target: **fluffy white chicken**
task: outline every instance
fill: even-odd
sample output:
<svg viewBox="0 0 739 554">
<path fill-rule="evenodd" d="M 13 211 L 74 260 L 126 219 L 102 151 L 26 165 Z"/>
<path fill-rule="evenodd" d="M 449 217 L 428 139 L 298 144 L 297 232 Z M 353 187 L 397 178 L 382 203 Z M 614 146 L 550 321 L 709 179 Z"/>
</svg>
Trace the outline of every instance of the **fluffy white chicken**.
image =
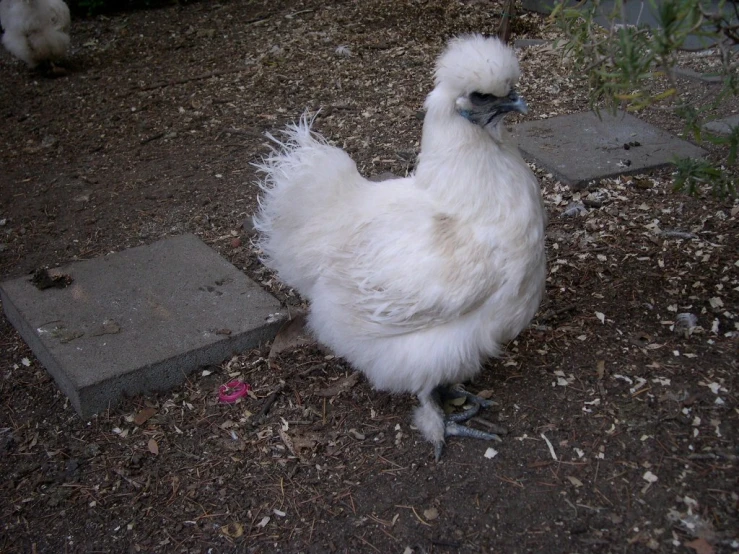
<svg viewBox="0 0 739 554">
<path fill-rule="evenodd" d="M 43 63 L 53 63 L 65 57 L 70 43 L 69 29 L 70 25 L 70 13 L 67 4 L 62 0 L 1 0 L 0 5 L 0 25 L 5 30 L 1 41 L 7 50 L 33 68 Z"/>
<path fill-rule="evenodd" d="M 309 326 L 318 339 L 362 372 L 377 389 L 416 394 L 420 402 L 413 419 L 423 436 L 434 445 L 438 460 L 447 436 L 459 435 L 490 439 L 500 438 L 459 424 L 488 403 L 451 385 L 473 378 L 486 358 L 498 355 L 502 345 L 516 337 L 529 323 L 542 301 L 546 274 L 545 217 L 539 183 L 507 136 L 502 120 L 508 112 L 526 112 L 526 105 L 513 88 L 519 77 L 519 67 L 513 51 L 497 39 L 473 35 L 452 39 L 436 63 L 435 88 L 427 97 L 420 156 L 416 171 L 410 177 L 374 183 L 363 178 L 348 155 L 311 131 L 308 118 L 287 128 L 285 140 L 258 166 L 265 174 L 260 210 L 254 219 L 266 265 L 278 272 L 279 278 L 310 301 Z M 445 417 L 440 402 L 446 394 L 467 396 L 477 407 L 458 417 Z"/>
</svg>

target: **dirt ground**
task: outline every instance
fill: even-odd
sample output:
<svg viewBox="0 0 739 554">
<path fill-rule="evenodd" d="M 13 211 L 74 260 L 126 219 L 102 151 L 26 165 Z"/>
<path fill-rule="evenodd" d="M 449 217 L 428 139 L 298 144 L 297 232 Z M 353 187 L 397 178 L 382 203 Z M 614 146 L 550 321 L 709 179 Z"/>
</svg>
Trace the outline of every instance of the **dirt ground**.
<svg viewBox="0 0 739 554">
<path fill-rule="evenodd" d="M 268 362 L 269 345 L 193 373 L 183 386 L 164 394 L 131 399 L 87 422 L 80 419 L 6 319 L 0 318 L 0 547 L 3 552 L 626 552 L 739 552 L 737 326 L 739 315 L 739 207 L 735 201 L 673 194 L 669 169 L 655 174 L 609 179 L 576 193 L 539 171 L 550 220 L 548 297 L 533 324 L 467 388 L 491 394 L 499 406 L 483 416 L 509 429 L 502 444 L 450 439 L 440 464 L 409 422 L 415 399 L 374 391 L 339 359 L 313 345 L 285 351 Z M 0 278 L 17 277 L 38 268 L 98 256 L 185 232 L 194 233 L 290 306 L 301 302 L 259 265 L 245 222 L 257 202 L 254 163 L 268 150 L 263 132 L 278 130 L 306 110 L 322 109 L 315 128 L 352 155 L 365 175 L 411 171 L 418 151 L 424 97 L 431 88 L 431 67 L 446 38 L 464 32 L 495 33 L 501 6 L 486 1 L 223 1 L 75 20 L 68 76 L 50 80 L 31 73 L 3 51 L 0 64 Z M 521 52 L 522 91 L 535 118 L 586 109 L 586 88 L 550 49 L 535 46 Z M 233 406 L 217 402 L 217 387 L 234 376 L 250 382 L 253 394 Z M 516 38 L 542 38 L 541 18 L 531 15 L 514 20 Z M 674 131 L 677 125 L 657 112 L 646 116 Z M 696 315 L 696 327 L 685 331 L 683 312 Z"/>
</svg>

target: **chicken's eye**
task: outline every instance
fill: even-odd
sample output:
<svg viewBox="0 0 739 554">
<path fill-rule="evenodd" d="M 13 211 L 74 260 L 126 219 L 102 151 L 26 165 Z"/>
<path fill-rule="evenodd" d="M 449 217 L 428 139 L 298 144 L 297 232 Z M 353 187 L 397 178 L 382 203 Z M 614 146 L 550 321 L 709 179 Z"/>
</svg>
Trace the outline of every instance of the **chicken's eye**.
<svg viewBox="0 0 739 554">
<path fill-rule="evenodd" d="M 470 103 L 475 106 L 479 106 L 490 103 L 492 101 L 497 98 L 491 94 L 485 94 L 477 92 L 472 92 L 469 96 Z"/>
</svg>

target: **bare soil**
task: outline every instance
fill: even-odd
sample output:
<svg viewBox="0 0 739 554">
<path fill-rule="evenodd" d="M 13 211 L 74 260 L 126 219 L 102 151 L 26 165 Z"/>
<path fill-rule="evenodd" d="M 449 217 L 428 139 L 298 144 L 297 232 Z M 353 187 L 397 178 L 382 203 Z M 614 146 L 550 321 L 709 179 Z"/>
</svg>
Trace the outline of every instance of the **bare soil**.
<svg viewBox="0 0 739 554">
<path fill-rule="evenodd" d="M 450 439 L 440 464 L 409 422 L 414 399 L 374 391 L 339 359 L 313 345 L 286 350 L 268 360 L 269 344 L 192 374 L 186 384 L 168 393 L 132 399 L 86 422 L 80 419 L 5 317 L 0 326 L 0 552 L 677 552 L 702 553 L 739 551 L 737 325 L 739 314 L 739 210 L 735 201 L 673 194 L 669 169 L 655 174 L 609 179 L 575 193 L 539 171 L 550 220 L 548 298 L 531 326 L 467 388 L 492 395 L 499 407 L 483 416 L 509 429 L 502 444 Z M 306 110 L 322 109 L 315 128 L 351 154 L 364 174 L 407 173 L 415 162 L 433 61 L 448 37 L 465 32 L 495 33 L 501 6 L 485 1 L 221 1 L 75 20 L 68 75 L 50 81 L 30 72 L 3 52 L 0 58 L 0 276 L 4 279 L 191 231 L 291 306 L 302 302 L 260 266 L 244 222 L 254 210 L 258 188 L 253 163 L 268 150 L 264 131 L 275 132 Z M 586 87 L 552 50 L 535 46 L 522 52 L 522 91 L 536 118 L 587 108 Z M 217 387 L 235 376 L 252 384 L 251 395 L 234 405 L 218 403 Z M 514 19 L 514 38 L 540 38 L 545 35 L 538 15 Z M 679 127 L 660 111 L 645 117 L 674 131 Z M 681 312 L 698 318 L 690 332 L 680 329 Z"/>
</svg>

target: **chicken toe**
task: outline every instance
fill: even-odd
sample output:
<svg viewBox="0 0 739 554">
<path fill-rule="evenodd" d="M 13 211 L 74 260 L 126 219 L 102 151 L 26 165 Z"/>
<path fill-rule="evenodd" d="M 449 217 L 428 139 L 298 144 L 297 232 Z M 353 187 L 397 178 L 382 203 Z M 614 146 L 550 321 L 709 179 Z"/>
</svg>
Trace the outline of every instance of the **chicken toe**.
<svg viewBox="0 0 739 554">
<path fill-rule="evenodd" d="M 457 437 L 470 438 L 485 440 L 492 440 L 502 442 L 502 439 L 496 434 L 486 432 L 459 424 L 451 418 L 445 418 L 444 437 L 457 436 Z M 444 441 L 434 442 L 434 450 L 436 462 L 440 461 L 443 451 L 445 445 Z"/>
<path fill-rule="evenodd" d="M 496 403 L 468 392 L 460 385 L 440 386 L 434 391 L 434 395 L 442 406 L 446 403 L 461 399 L 472 406 L 459 412 L 449 414 L 444 417 L 444 438 L 452 436 L 489 440 L 502 441 L 498 434 L 486 432 L 459 424 L 467 421 L 478 414 L 479 410 L 484 407 L 490 407 Z M 439 461 L 443 452 L 445 441 L 432 441 L 434 445 L 435 459 Z"/>
<path fill-rule="evenodd" d="M 460 384 L 454 384 L 456 385 L 440 386 L 436 389 L 439 395 L 442 403 L 451 402 L 459 399 L 463 399 L 472 404 L 482 408 L 488 408 L 493 406 L 496 404 L 494 401 L 480 397 L 469 392 Z M 476 415 L 477 411 L 473 412 L 469 417 Z M 467 418 L 459 421 L 466 421 Z"/>
</svg>

